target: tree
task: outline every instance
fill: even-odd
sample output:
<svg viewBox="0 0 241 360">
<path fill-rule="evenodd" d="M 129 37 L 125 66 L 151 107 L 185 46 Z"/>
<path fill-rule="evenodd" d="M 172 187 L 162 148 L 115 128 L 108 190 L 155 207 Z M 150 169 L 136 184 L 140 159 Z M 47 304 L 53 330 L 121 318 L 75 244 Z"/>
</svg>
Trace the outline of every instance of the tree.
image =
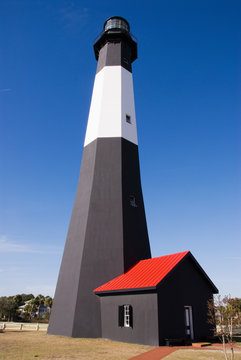
<svg viewBox="0 0 241 360">
<path fill-rule="evenodd" d="M 15 295 L 13 298 L 14 301 L 18 307 L 23 304 L 22 296 L 18 294 L 19 295 Z"/>
<path fill-rule="evenodd" d="M 223 351 L 225 359 L 228 360 L 229 358 L 227 351 L 226 342 L 230 345 L 231 353 L 231 359 L 233 360 L 234 358 L 233 335 L 233 331 L 234 327 L 240 325 L 240 314 L 241 314 L 239 306 L 239 302 L 229 296 L 224 296 L 223 298 L 219 295 L 208 302 L 208 311 L 209 323 L 213 325 L 214 335 L 219 337 L 223 345 Z"/>
<path fill-rule="evenodd" d="M 9 297 L 1 297 L 0 300 L 0 317 L 8 321 L 10 321 L 14 320 L 17 316 L 17 310 L 18 306 L 14 299 L 15 298 L 11 296 Z"/>
<path fill-rule="evenodd" d="M 34 295 L 32 294 L 23 294 L 25 293 L 21 294 L 22 298 L 22 304 L 23 304 L 28 301 L 34 298 Z"/>
<path fill-rule="evenodd" d="M 40 294 L 34 299 L 34 301 L 37 307 L 37 311 L 38 315 L 37 316 L 39 320 L 40 317 L 40 309 L 41 305 L 43 305 L 45 300 L 44 296 Z"/>
<path fill-rule="evenodd" d="M 35 298 L 34 298 L 30 300 L 29 300 L 25 306 L 24 309 L 24 315 L 23 313 L 24 318 L 30 318 L 30 319 L 34 317 L 36 313 L 37 309 L 37 304 L 36 306 Z"/>
<path fill-rule="evenodd" d="M 233 308 L 235 313 L 235 316 L 237 320 L 237 326 L 240 327 L 241 325 L 241 298 L 237 298 L 238 297 L 234 298 L 230 298 L 228 302 Z"/>
<path fill-rule="evenodd" d="M 6 317 L 6 307 L 7 297 L 0 297 L 0 317 L 1 319 L 5 319 Z"/>
<path fill-rule="evenodd" d="M 53 303 L 53 299 L 49 296 L 46 296 L 44 301 L 44 305 L 48 307 L 49 308 L 51 308 Z"/>
<path fill-rule="evenodd" d="M 52 306 L 53 302 L 53 298 L 49 296 L 46 296 L 44 302 L 44 304 L 47 308 L 47 312 L 44 314 L 43 319 L 48 320 L 49 320 Z"/>
</svg>

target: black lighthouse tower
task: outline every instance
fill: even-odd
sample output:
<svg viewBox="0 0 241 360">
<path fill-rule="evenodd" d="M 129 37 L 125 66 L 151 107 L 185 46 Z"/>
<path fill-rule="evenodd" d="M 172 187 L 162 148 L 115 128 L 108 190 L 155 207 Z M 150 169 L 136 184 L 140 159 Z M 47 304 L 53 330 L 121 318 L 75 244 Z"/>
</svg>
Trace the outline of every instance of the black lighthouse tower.
<svg viewBox="0 0 241 360">
<path fill-rule="evenodd" d="M 77 193 L 73 209 L 53 304 L 48 333 L 73 337 L 101 337 L 101 314 L 99 298 L 94 294 L 93 290 L 117 276 L 123 274 L 140 260 L 147 259 L 151 257 L 140 178 L 138 148 L 132 76 L 132 63 L 137 57 L 137 42 L 131 34 L 128 22 L 120 17 L 112 17 L 105 22 L 103 31 L 94 44 L 95 56 L 98 62 L 89 115 Z"/>
</svg>

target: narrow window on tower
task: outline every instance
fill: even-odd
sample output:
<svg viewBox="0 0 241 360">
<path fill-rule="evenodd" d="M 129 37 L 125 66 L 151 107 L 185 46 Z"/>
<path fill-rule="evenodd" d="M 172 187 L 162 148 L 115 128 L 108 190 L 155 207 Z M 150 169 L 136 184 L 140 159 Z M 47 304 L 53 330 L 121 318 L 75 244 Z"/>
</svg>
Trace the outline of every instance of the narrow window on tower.
<svg viewBox="0 0 241 360">
<path fill-rule="evenodd" d="M 133 313 L 132 306 L 130 305 L 122 305 L 121 307 L 120 305 L 118 309 L 119 313 L 119 327 L 133 327 Z"/>
<path fill-rule="evenodd" d="M 131 116 L 127 114 L 126 115 L 126 122 L 130 124 L 131 124 Z"/>
<path fill-rule="evenodd" d="M 133 207 L 137 207 L 136 200 L 136 199 L 134 195 L 130 195 L 129 197 L 130 201 L 130 205 Z"/>
</svg>

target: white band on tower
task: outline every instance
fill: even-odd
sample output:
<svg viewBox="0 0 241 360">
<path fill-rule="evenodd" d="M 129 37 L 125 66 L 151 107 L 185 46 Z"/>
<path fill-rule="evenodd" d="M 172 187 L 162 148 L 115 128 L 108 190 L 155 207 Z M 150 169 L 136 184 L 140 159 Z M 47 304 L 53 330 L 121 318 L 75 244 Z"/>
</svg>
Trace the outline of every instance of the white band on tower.
<svg viewBox="0 0 241 360">
<path fill-rule="evenodd" d="M 106 66 L 96 74 L 92 97 L 86 134 L 84 146 L 87 145 L 98 138 L 105 138 L 122 137 L 137 145 L 138 144 L 137 137 L 136 123 L 133 86 L 132 73 L 121 66 Z"/>
</svg>

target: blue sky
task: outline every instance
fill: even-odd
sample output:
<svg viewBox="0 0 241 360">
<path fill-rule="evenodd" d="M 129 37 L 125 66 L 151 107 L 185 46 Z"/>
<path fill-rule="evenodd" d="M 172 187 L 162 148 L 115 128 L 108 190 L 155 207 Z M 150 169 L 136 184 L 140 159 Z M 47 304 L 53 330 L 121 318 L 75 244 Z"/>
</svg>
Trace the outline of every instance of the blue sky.
<svg viewBox="0 0 241 360">
<path fill-rule="evenodd" d="M 241 1 L 203 0 L 163 0 L 144 2 L 133 0 L 117 2 L 110 1 L 18 0 L 2 0 L 0 6 L 0 174 L 0 296 L 26 292 L 53 296 L 74 200 L 78 179 L 87 120 L 96 67 L 92 43 L 102 30 L 103 23 L 108 17 L 116 15 L 125 17 L 130 22 L 131 32 L 138 38 L 138 58 L 133 65 L 133 72 L 142 182 L 152 255 L 159 256 L 189 249 L 222 293 L 241 297 L 241 228 L 240 109 L 240 67 L 241 63 L 240 42 L 241 36 L 240 15 Z"/>
</svg>

